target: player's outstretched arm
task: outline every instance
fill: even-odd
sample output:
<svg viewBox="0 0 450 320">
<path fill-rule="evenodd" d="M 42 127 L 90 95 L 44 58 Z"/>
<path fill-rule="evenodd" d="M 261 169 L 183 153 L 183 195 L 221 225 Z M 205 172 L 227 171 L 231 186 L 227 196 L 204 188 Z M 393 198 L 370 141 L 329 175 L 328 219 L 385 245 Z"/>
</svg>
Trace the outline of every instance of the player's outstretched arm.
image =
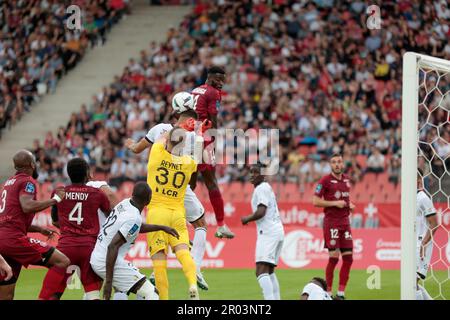
<svg viewBox="0 0 450 320">
<path fill-rule="evenodd" d="M 344 200 L 332 201 L 328 201 L 321 198 L 317 196 L 313 196 L 313 205 L 316 207 L 324 207 L 322 208 L 330 207 L 334 207 L 343 208 L 347 205 L 345 201 Z"/>
<path fill-rule="evenodd" d="M 159 231 L 163 231 L 179 239 L 179 235 L 177 231 L 174 229 L 170 227 L 162 225 L 158 225 L 142 223 L 140 230 L 140 233 L 146 233 Z"/>
<path fill-rule="evenodd" d="M 110 207 L 113 208 L 117 205 L 120 201 L 117 196 L 111 188 L 107 185 L 104 185 L 100 187 L 100 190 L 105 194 L 108 199 L 110 203 Z M 105 213 L 105 215 L 109 215 L 109 211 L 108 213 Z"/>
<path fill-rule="evenodd" d="M 51 208 L 51 217 L 53 226 L 57 227 L 59 229 L 60 227 L 59 223 L 58 210 L 56 205 L 53 205 Z"/>
<path fill-rule="evenodd" d="M 117 233 L 111 241 L 111 242 L 108 246 L 106 260 L 106 275 L 103 290 L 103 294 L 104 300 L 110 300 L 112 292 L 112 283 L 114 271 L 114 267 L 117 259 L 119 248 L 127 241 L 119 231 Z"/>
<path fill-rule="evenodd" d="M 125 147 L 134 153 L 137 154 L 141 153 L 143 151 L 151 146 L 151 144 L 147 139 L 143 138 L 138 142 L 136 143 L 135 141 L 131 139 L 127 139 L 125 142 Z"/>
<path fill-rule="evenodd" d="M 35 213 L 46 209 L 59 202 L 64 199 L 65 193 L 63 189 L 57 189 L 52 199 L 39 201 L 33 199 L 33 195 L 24 194 L 19 197 L 20 204 L 22 209 L 25 213 Z"/>
<path fill-rule="evenodd" d="M 265 205 L 261 204 L 259 204 L 256 211 L 251 215 L 242 217 L 241 220 L 242 224 L 245 225 L 252 221 L 255 221 L 260 219 L 264 217 L 266 213 L 267 208 Z"/>
<path fill-rule="evenodd" d="M 36 225 L 31 225 L 28 229 L 27 231 L 31 233 L 39 233 L 43 235 L 48 237 L 48 240 L 52 240 L 56 234 L 60 234 L 56 231 L 48 228 L 44 228 Z"/>
</svg>

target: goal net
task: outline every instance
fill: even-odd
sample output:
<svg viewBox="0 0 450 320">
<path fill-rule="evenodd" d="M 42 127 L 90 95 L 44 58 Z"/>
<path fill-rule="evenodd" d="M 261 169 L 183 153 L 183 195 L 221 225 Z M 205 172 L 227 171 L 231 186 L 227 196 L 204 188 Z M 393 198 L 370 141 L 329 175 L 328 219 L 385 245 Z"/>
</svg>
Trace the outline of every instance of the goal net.
<svg viewBox="0 0 450 320">
<path fill-rule="evenodd" d="M 403 57 L 402 129 L 402 163 L 401 232 L 401 299 L 416 300 L 416 283 L 418 267 L 423 269 L 423 263 L 427 263 L 426 246 L 423 250 L 423 259 L 420 261 L 420 244 L 425 236 L 427 231 L 431 231 L 431 240 L 427 246 L 431 246 L 432 253 L 427 266 L 426 278 L 419 281 L 433 299 L 450 299 L 450 168 L 450 61 L 424 55 L 408 52 Z M 424 192 L 431 200 L 436 209 L 437 227 L 430 228 L 429 219 L 419 219 L 417 192 L 418 180 L 422 183 Z M 420 221 L 427 221 L 423 225 Z"/>
</svg>

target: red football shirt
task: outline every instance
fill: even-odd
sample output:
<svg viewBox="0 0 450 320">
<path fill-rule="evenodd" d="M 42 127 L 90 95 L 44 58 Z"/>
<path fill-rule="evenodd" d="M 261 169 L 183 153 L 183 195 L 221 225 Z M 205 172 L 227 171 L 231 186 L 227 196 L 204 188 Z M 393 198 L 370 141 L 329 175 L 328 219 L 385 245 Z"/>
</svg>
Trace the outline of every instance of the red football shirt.
<svg viewBox="0 0 450 320">
<path fill-rule="evenodd" d="M 205 84 L 193 89 L 192 93 L 194 96 L 195 105 L 195 109 L 198 115 L 198 120 L 202 121 L 206 119 L 210 119 L 210 115 L 217 115 L 221 100 L 221 95 L 219 90 L 207 84 Z"/>
<path fill-rule="evenodd" d="M 98 210 L 105 212 L 109 212 L 111 210 L 109 201 L 105 194 L 99 189 L 83 185 L 70 185 L 65 187 L 65 199 L 57 204 L 58 215 L 58 219 L 60 226 L 61 235 L 57 246 L 79 246 L 94 245 L 100 229 L 99 223 Z"/>
<path fill-rule="evenodd" d="M 20 204 L 19 197 L 22 195 L 31 195 L 35 201 L 36 199 L 36 181 L 30 176 L 23 173 L 18 173 L 6 181 L 0 194 L 0 239 L 4 239 L 16 237 L 20 237 L 26 235 L 29 228 L 36 213 L 25 213 Z"/>
<path fill-rule="evenodd" d="M 325 217 L 324 218 L 324 223 L 335 226 L 349 225 L 350 223 L 349 219 L 350 211 L 349 205 L 350 203 L 350 180 L 347 175 L 343 175 L 340 181 L 330 173 L 320 179 L 315 190 L 315 195 L 327 201 L 331 201 L 344 200 L 347 204 L 345 208 L 331 207 L 324 208 Z"/>
</svg>

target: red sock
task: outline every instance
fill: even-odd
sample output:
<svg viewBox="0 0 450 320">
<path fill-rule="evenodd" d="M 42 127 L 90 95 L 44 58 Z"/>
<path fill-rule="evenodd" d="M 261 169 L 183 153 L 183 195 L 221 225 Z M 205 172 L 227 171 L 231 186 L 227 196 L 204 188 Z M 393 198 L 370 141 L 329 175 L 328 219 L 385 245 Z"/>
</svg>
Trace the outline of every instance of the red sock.
<svg viewBox="0 0 450 320">
<path fill-rule="evenodd" d="M 39 295 L 39 299 L 44 300 L 59 300 L 64 292 L 66 285 L 67 280 L 70 275 L 65 273 L 65 270 L 57 267 L 51 267 L 48 271 L 44 279 L 41 291 Z"/>
<path fill-rule="evenodd" d="M 332 288 L 334 273 L 335 268 L 339 261 L 339 258 L 331 257 L 329 257 L 328 263 L 326 269 L 326 276 L 327 288 L 327 292 L 331 292 L 332 290 Z"/>
<path fill-rule="evenodd" d="M 344 292 L 346 286 L 349 279 L 349 275 L 353 259 L 352 255 L 342 255 L 343 262 L 340 270 L 339 279 L 339 291 L 340 291 Z"/>
<path fill-rule="evenodd" d="M 222 226 L 224 223 L 224 203 L 219 189 L 214 189 L 216 190 L 211 190 L 209 191 L 209 195 L 210 201 L 213 207 L 216 218 L 216 219 L 218 226 Z"/>
</svg>

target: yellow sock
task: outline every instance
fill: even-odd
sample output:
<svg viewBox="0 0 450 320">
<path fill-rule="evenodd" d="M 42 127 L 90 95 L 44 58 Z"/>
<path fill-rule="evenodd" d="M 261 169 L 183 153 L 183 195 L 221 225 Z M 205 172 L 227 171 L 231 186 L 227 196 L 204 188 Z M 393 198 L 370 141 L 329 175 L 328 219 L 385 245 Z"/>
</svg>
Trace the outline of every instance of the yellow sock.
<svg viewBox="0 0 450 320">
<path fill-rule="evenodd" d="M 189 286 L 196 285 L 197 283 L 196 270 L 196 266 L 194 261 L 191 256 L 190 252 L 186 249 L 184 249 L 176 252 L 176 256 L 179 262 L 181 263 L 183 271 L 187 280 L 189 284 Z"/>
<path fill-rule="evenodd" d="M 159 293 L 159 296 L 160 300 L 168 300 L 169 298 L 169 285 L 167 273 L 167 261 L 165 260 L 157 260 L 153 261 L 153 266 L 155 277 L 156 287 Z"/>
</svg>

